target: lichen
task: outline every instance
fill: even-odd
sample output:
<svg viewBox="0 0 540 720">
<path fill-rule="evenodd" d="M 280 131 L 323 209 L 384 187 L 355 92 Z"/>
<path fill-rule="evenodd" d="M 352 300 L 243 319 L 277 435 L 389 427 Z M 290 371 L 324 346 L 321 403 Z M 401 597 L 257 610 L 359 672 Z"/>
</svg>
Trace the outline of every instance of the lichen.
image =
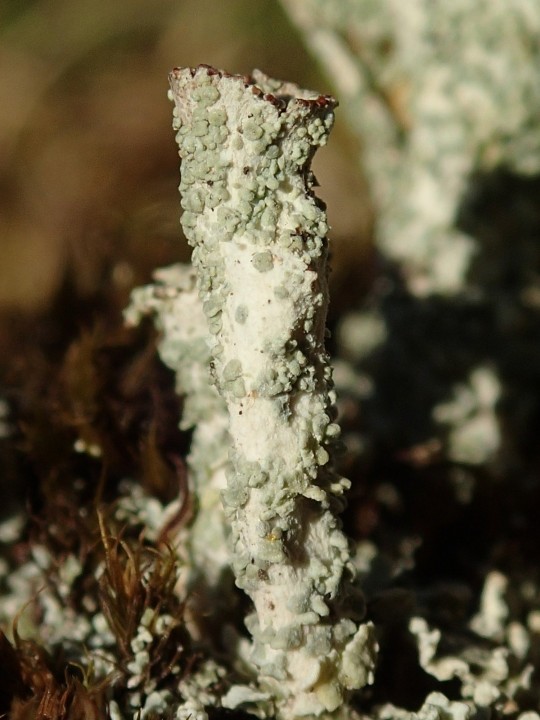
<svg viewBox="0 0 540 720">
<path fill-rule="evenodd" d="M 124 318 L 129 325 L 137 325 L 144 316 L 152 316 L 160 334 L 159 353 L 161 358 L 175 373 L 177 391 L 183 398 L 183 411 L 180 425 L 182 429 L 194 429 L 190 452 L 187 459 L 190 482 L 196 497 L 195 516 L 187 531 L 183 529 L 175 538 L 175 543 L 183 557 L 183 582 L 186 587 L 205 597 L 204 606 L 215 606 L 215 610 L 223 609 L 231 599 L 225 588 L 225 577 L 230 574 L 230 561 L 228 549 L 227 528 L 219 495 L 226 486 L 227 447 L 229 443 L 228 422 L 225 405 L 212 383 L 210 375 L 210 351 L 207 344 L 208 328 L 206 317 L 213 318 L 221 314 L 218 304 L 208 301 L 203 307 L 197 294 L 195 272 L 191 266 L 178 264 L 155 272 L 155 283 L 134 290 Z M 242 370 L 238 360 L 231 360 L 226 373 L 232 386 Z"/>
<path fill-rule="evenodd" d="M 223 502 L 232 530 L 233 564 L 237 585 L 250 595 L 256 610 L 247 623 L 254 639 L 248 660 L 255 665 L 260 688 L 273 694 L 280 719 L 333 713 L 345 702 L 347 692 L 371 682 L 375 648 L 371 626 L 347 619 L 343 606 L 352 570 L 349 549 L 334 508 L 347 483 L 336 475 L 331 458 L 338 429 L 332 421 L 335 398 L 324 342 L 324 325 L 327 305 L 325 213 L 311 190 L 314 181 L 308 165 L 316 148 L 324 144 L 333 122 L 334 100 L 254 73 L 252 78 L 235 77 L 202 66 L 172 71 L 171 86 L 182 167 L 181 180 L 184 231 L 193 249 L 192 260 L 198 274 L 198 288 L 208 324 L 216 387 L 227 405 L 232 449 Z M 220 216 L 235 217 L 234 232 L 224 231 L 213 196 L 220 189 Z M 300 612 L 291 611 L 290 594 L 304 595 L 306 604 Z M 226 121 L 221 125 L 210 124 L 207 114 L 220 111 Z M 215 87 L 211 100 L 200 101 L 201 88 Z"/>
<path fill-rule="evenodd" d="M 65 705 L 74 697 L 72 707 L 87 707 L 89 716 L 124 718 L 185 717 L 184 707 L 192 708 L 187 686 L 202 677 L 205 666 L 202 662 L 192 676 L 187 672 L 189 637 L 184 625 L 184 603 L 176 593 L 177 561 L 171 551 L 143 541 L 140 535 L 141 519 L 150 500 L 155 506 L 147 530 L 147 537 L 166 523 L 167 509 L 131 482 L 123 482 L 120 495 L 115 504 L 108 507 L 106 524 L 103 509 L 99 515 L 99 530 L 88 538 L 84 537 L 94 523 L 85 507 L 82 511 L 78 553 L 64 553 L 35 540 L 25 561 L 10 569 L 2 579 L 0 617 L 3 662 L 10 660 L 12 672 L 23 672 L 24 682 L 9 688 L 15 699 L 13 709 L 44 707 L 46 701 L 52 717 L 64 717 Z M 82 679 L 73 684 L 72 667 L 80 668 Z M 3 632 L 12 637 L 15 649 L 7 652 L 9 645 Z M 207 692 L 207 705 L 216 704 L 216 697 Z M 211 675 L 223 677 L 224 671 L 220 668 Z M 121 538 L 109 528 L 121 528 Z"/>
<path fill-rule="evenodd" d="M 400 265 L 411 293 L 425 295 L 432 292 L 455 293 L 467 286 L 471 258 L 478 249 L 475 239 L 455 225 L 459 207 L 471 175 L 504 166 L 526 176 L 540 173 L 540 144 L 538 130 L 540 95 L 536 71 L 539 61 L 540 6 L 537 0 L 524 0 L 510 4 L 502 0 L 435 2 L 425 0 L 403 3 L 393 0 L 348 0 L 338 3 L 327 0 L 281 0 L 303 33 L 306 42 L 334 83 L 343 102 L 345 116 L 362 144 L 362 164 L 366 171 L 378 212 L 377 241 L 385 255 Z"/>
<path fill-rule="evenodd" d="M 476 641 L 471 634 L 453 638 L 451 645 L 452 652 L 441 650 L 443 634 L 438 628 L 432 628 L 422 617 L 413 617 L 408 626 L 417 643 L 420 663 L 423 669 L 441 682 L 459 678 L 462 697 L 476 707 L 502 707 L 507 703 L 513 703 L 519 694 L 529 692 L 532 684 L 533 667 L 529 654 L 529 639 L 527 630 L 516 620 L 510 621 L 510 613 L 503 596 L 508 584 L 507 579 L 500 572 L 491 572 L 487 576 L 483 592 L 480 611 L 469 623 L 469 628 L 478 634 Z M 487 646 L 486 640 L 492 641 Z"/>
</svg>

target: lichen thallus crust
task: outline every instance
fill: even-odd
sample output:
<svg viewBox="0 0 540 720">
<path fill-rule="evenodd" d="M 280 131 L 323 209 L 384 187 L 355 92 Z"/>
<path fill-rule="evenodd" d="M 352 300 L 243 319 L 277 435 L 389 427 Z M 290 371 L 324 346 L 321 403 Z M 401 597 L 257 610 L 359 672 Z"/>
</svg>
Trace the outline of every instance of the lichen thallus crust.
<svg viewBox="0 0 540 720">
<path fill-rule="evenodd" d="M 351 603 L 353 572 L 348 541 L 341 531 L 338 516 L 344 505 L 343 494 L 351 483 L 336 474 L 331 460 L 339 432 L 335 417 L 331 370 L 324 344 L 327 303 L 327 222 L 323 203 L 311 192 L 315 181 L 309 165 L 316 148 L 325 144 L 333 122 L 334 99 L 274 80 L 255 70 L 252 78 L 230 75 L 206 66 L 172 70 L 170 81 L 181 166 L 182 227 L 193 249 L 192 260 L 198 275 L 198 290 L 208 325 L 213 379 L 228 409 L 231 444 L 227 485 L 222 500 L 231 525 L 233 566 L 237 585 L 251 597 L 255 610 L 245 621 L 254 639 L 250 655 L 261 685 L 275 696 L 279 718 L 337 713 L 347 692 L 371 682 L 376 647 L 370 623 L 358 623 L 364 612 L 360 595 Z"/>
</svg>

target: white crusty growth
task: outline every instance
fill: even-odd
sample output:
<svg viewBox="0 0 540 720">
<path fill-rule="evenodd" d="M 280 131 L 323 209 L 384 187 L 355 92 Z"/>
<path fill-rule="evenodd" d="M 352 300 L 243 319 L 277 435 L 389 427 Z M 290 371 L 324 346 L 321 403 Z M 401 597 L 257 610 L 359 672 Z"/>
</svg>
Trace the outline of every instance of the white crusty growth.
<svg viewBox="0 0 540 720">
<path fill-rule="evenodd" d="M 195 270 L 189 265 L 177 264 L 154 272 L 155 283 L 134 289 L 125 316 L 127 323 L 136 326 L 144 315 L 152 315 L 161 336 L 158 348 L 162 361 L 175 372 L 177 392 L 184 397 L 180 427 L 184 430 L 193 429 L 190 454 L 187 459 L 190 479 L 198 511 L 193 522 L 174 541 L 180 553 L 187 551 L 187 557 L 182 557 L 182 568 L 188 572 L 185 579 L 190 590 L 197 595 L 200 610 L 201 584 L 212 596 L 213 605 L 230 600 L 223 586 L 223 577 L 229 573 L 230 560 L 226 540 L 226 531 L 219 494 L 226 484 L 224 475 L 227 462 L 228 434 L 228 419 L 224 402 L 210 382 L 209 371 L 210 353 L 207 342 L 207 324 L 196 289 Z"/>
<path fill-rule="evenodd" d="M 233 561 L 237 584 L 251 596 L 256 611 L 246 620 L 254 639 L 251 656 L 262 686 L 274 693 L 279 718 L 338 714 L 347 690 L 359 688 L 371 681 L 375 646 L 371 625 L 358 623 L 363 614 L 362 599 L 352 593 L 350 551 L 336 514 L 343 508 L 342 494 L 350 483 L 334 473 L 331 456 L 340 429 L 334 422 L 334 396 L 324 340 L 328 292 L 326 279 L 327 225 L 323 205 L 313 196 L 310 162 L 316 148 L 325 143 L 333 121 L 334 100 L 271 79 L 256 71 L 252 78 L 230 76 L 205 66 L 194 69 L 176 69 L 170 75 L 178 142 L 182 159 L 181 186 L 184 231 L 193 249 L 193 262 L 198 272 L 199 291 L 209 326 L 213 369 L 216 385 L 228 407 L 231 442 L 229 481 L 222 499 L 232 527 Z"/>
</svg>

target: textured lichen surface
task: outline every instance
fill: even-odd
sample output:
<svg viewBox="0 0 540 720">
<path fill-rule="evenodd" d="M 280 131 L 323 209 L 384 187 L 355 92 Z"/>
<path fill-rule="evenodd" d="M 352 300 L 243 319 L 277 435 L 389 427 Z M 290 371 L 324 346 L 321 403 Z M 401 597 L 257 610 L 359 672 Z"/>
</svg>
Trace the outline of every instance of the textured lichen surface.
<svg viewBox="0 0 540 720">
<path fill-rule="evenodd" d="M 191 491 L 193 495 L 192 522 L 177 535 L 176 540 L 179 553 L 183 553 L 184 581 L 186 587 L 199 596 L 202 591 L 198 586 L 203 583 L 205 595 L 212 594 L 215 614 L 217 602 L 223 609 L 231 599 L 225 591 L 225 576 L 230 575 L 230 561 L 227 539 L 227 526 L 224 517 L 220 494 L 226 485 L 225 474 L 229 448 L 228 418 L 225 404 L 211 381 L 207 323 L 196 287 L 196 275 L 192 266 L 179 264 L 156 271 L 154 284 L 144 286 L 133 291 L 130 305 L 125 312 L 126 323 L 137 325 L 144 316 L 151 315 L 160 334 L 159 353 L 163 362 L 175 372 L 176 391 L 183 397 L 183 409 L 180 427 L 185 430 L 193 430 L 190 452 L 187 458 Z"/>
<path fill-rule="evenodd" d="M 181 159 L 182 226 L 193 250 L 200 294 L 211 335 L 212 366 L 216 385 L 228 408 L 231 442 L 230 467 L 223 503 L 232 528 L 233 562 L 237 585 L 251 596 L 255 611 L 246 621 L 254 640 L 250 658 L 258 670 L 260 683 L 276 695 L 280 717 L 319 715 L 340 708 L 346 690 L 361 687 L 371 680 L 374 646 L 370 625 L 357 624 L 363 613 L 360 597 L 351 603 L 352 612 L 345 612 L 343 605 L 352 568 L 348 543 L 341 531 L 337 513 L 343 506 L 342 493 L 350 484 L 336 474 L 330 461 L 339 431 L 334 419 L 331 373 L 325 348 L 327 221 L 322 205 L 314 195 L 310 160 L 316 148 L 325 143 L 333 121 L 334 100 L 275 81 L 255 71 L 253 78 L 230 76 L 204 66 L 172 71 L 171 86 L 175 107 L 175 124 Z"/>
</svg>

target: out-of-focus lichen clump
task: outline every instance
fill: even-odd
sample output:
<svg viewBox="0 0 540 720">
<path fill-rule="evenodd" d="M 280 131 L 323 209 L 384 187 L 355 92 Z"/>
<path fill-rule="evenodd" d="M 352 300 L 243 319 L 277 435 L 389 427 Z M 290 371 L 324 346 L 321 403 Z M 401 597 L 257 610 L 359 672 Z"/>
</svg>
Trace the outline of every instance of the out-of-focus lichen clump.
<svg viewBox="0 0 540 720">
<path fill-rule="evenodd" d="M 540 5 L 537 0 L 521 0 L 510 5 L 502 0 L 459 1 L 453 2 L 418 0 L 407 4 L 392 0 L 349 0 L 339 3 L 328 0 L 283 0 L 315 55 L 340 91 L 347 119 L 363 144 L 362 154 L 377 209 L 377 240 L 387 256 L 400 265 L 413 293 L 454 292 L 467 284 L 469 263 L 476 250 L 474 239 L 456 225 L 456 213 L 472 175 L 504 167 L 518 175 L 532 176 L 540 173 L 540 144 L 537 119 L 540 108 L 540 89 L 536 78 L 539 62 Z"/>
</svg>

